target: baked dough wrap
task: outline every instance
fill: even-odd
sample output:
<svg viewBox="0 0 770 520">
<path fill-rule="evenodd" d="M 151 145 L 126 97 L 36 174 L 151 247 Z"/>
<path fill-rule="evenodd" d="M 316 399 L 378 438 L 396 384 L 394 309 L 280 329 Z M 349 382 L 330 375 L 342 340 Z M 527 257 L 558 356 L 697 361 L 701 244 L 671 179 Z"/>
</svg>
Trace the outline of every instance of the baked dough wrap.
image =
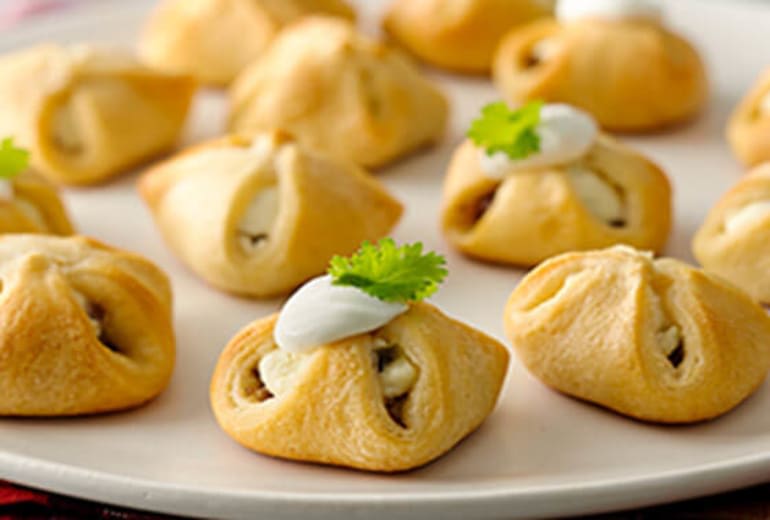
<svg viewBox="0 0 770 520">
<path fill-rule="evenodd" d="M 159 228 L 169 246 L 194 272 L 219 289 L 248 296 L 265 297 L 287 293 L 308 279 L 323 272 L 332 256 L 353 253 L 364 239 L 374 241 L 386 235 L 401 217 L 402 207 L 378 181 L 353 164 L 330 159 L 306 150 L 285 133 L 273 132 L 250 138 L 230 136 L 197 146 L 150 169 L 140 178 L 139 191 L 151 210 Z M 259 230 L 252 230 L 244 221 L 250 209 L 261 204 L 275 206 L 273 217 Z M 274 200 L 262 200 L 261 194 L 273 192 Z"/>
<path fill-rule="evenodd" d="M 398 52 L 357 33 L 353 25 L 340 19 L 324 17 L 310 17 L 283 31 L 266 52 L 239 76 L 230 91 L 231 107 L 229 130 L 240 133 L 281 128 L 292 133 L 305 145 L 367 167 L 381 166 L 440 139 L 444 132 L 448 115 L 448 104 L 444 96 L 434 85 L 424 78 L 413 64 Z"/>
<path fill-rule="evenodd" d="M 731 117 L 726 132 L 728 140 L 735 154 L 741 162 L 747 166 L 754 166 L 763 162 L 770 161 L 770 70 L 767 70 L 736 108 Z"/>
<path fill-rule="evenodd" d="M 174 364 L 174 336 L 172 326 L 170 285 L 165 275 L 147 260 L 83 237 L 62 238 L 39 235 L 5 235 L 0 238 L 0 276 L 3 296 L 0 300 L 0 415 L 23 416 L 65 416 L 114 411 L 139 405 L 157 396 L 168 384 Z"/>
<path fill-rule="evenodd" d="M 443 187 L 442 228 L 449 242 L 465 254 L 488 261 L 525 266 L 532 266 L 554 255 L 575 250 L 586 250 L 624 244 L 659 251 L 665 246 L 671 227 L 671 188 L 666 175 L 653 163 L 619 142 L 605 135 L 600 135 L 596 143 L 583 158 L 565 165 L 514 172 L 501 179 L 492 178 L 483 171 L 480 159 L 480 150 L 469 140 L 462 144 L 452 158 Z M 592 206 L 593 201 L 601 200 L 591 191 L 583 191 L 575 177 L 591 174 L 620 201 L 620 211 L 613 221 L 606 221 Z"/>
<path fill-rule="evenodd" d="M 106 180 L 172 147 L 181 131 L 195 88 L 194 82 L 188 77 L 162 74 L 145 67 L 128 54 L 116 49 L 82 45 L 76 46 L 40 45 L 0 57 L 0 135 L 16 136 L 20 145 L 31 150 L 32 164 L 44 175 L 55 182 L 67 184 L 90 184 Z"/>
<path fill-rule="evenodd" d="M 393 0 L 382 25 L 391 37 L 421 59 L 434 65 L 461 72 L 484 73 L 489 71 L 496 48 L 505 34 L 512 28 L 550 14 L 552 10 L 550 3 L 536 0 Z"/>
<path fill-rule="evenodd" d="M 728 191 L 709 213 L 704 223 L 695 236 L 693 243 L 693 251 L 696 258 L 706 269 L 727 279 L 764 304 L 770 305 L 770 165 L 766 164 L 757 168 Z"/>
<path fill-rule="evenodd" d="M 496 86 L 509 101 L 517 103 L 538 99 L 571 104 L 590 112 L 604 128 L 615 131 L 653 131 L 690 119 L 699 113 L 707 100 L 708 86 L 705 68 L 697 52 L 688 42 L 657 24 L 640 21 L 606 21 L 588 19 L 564 25 L 553 20 L 539 21 L 511 31 L 503 40 L 496 55 L 493 71 Z"/>
<path fill-rule="evenodd" d="M 13 194 L 10 199 L 0 198 L 0 234 L 17 233 L 37 233 L 57 235 L 69 235 L 75 232 L 65 208 L 55 187 L 32 170 L 29 169 L 10 180 L 10 186 Z"/>
<path fill-rule="evenodd" d="M 690 423 L 715 418 L 733 409 L 761 385 L 770 367 L 770 317 L 744 293 L 720 278 L 672 259 L 653 260 L 651 256 L 625 247 L 616 247 L 608 250 L 568 254 L 549 260 L 530 273 L 512 293 L 505 309 L 505 329 L 518 357 L 531 373 L 547 385 L 561 392 L 600 405 L 641 420 L 665 423 Z"/>
<path fill-rule="evenodd" d="M 408 311 L 376 331 L 318 347 L 306 355 L 289 376 L 291 383 L 284 395 L 272 396 L 266 392 L 257 369 L 260 359 L 277 349 L 272 337 L 277 315 L 256 321 L 237 334 L 222 353 L 211 382 L 211 404 L 220 426 L 239 443 L 259 453 L 289 459 L 336 465 L 381 472 L 397 472 L 419 467 L 443 455 L 479 426 L 493 409 L 506 373 L 509 355 L 504 347 L 489 337 L 446 316 L 428 303 L 412 304 Z M 373 357 L 379 341 L 398 346 L 417 372 L 417 378 L 394 412 L 388 411 Z"/>
<path fill-rule="evenodd" d="M 305 16 L 313 14 L 324 14 L 337 16 L 352 20 L 356 17 L 353 10 L 344 0 L 165 0 L 160 2 L 148 21 L 139 44 L 140 54 L 149 63 L 161 70 L 177 73 L 190 74 L 205 84 L 218 85 L 227 85 L 252 61 L 260 56 L 282 29 Z"/>
</svg>

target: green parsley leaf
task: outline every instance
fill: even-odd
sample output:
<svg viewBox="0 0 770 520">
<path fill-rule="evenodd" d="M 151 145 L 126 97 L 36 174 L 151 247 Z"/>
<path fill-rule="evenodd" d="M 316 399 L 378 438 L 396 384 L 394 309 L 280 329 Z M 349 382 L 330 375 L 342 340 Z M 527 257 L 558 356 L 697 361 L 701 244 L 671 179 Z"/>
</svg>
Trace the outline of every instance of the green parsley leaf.
<svg viewBox="0 0 770 520">
<path fill-rule="evenodd" d="M 516 110 L 512 110 L 503 102 L 492 103 L 483 108 L 480 117 L 473 121 L 467 135 L 477 146 L 485 150 L 490 155 L 499 152 L 505 153 L 511 159 L 522 159 L 530 156 L 540 151 L 540 138 L 536 131 L 541 119 L 541 111 L 544 104 L 540 101 L 533 101 Z"/>
<path fill-rule="evenodd" d="M 13 138 L 4 138 L 0 144 L 0 178 L 7 179 L 11 179 L 24 171 L 28 168 L 29 160 L 29 152 L 23 149 L 14 147 Z"/>
<path fill-rule="evenodd" d="M 349 258 L 336 256 L 331 260 L 328 272 L 332 277 L 334 285 L 343 285 L 356 287 L 370 295 L 386 302 L 398 302 L 403 303 L 421 300 L 430 296 L 435 292 L 448 273 L 444 256 L 431 252 L 423 254 L 423 246 L 420 242 L 398 247 L 391 238 L 381 239 L 377 245 L 365 241 L 359 250 Z"/>
</svg>

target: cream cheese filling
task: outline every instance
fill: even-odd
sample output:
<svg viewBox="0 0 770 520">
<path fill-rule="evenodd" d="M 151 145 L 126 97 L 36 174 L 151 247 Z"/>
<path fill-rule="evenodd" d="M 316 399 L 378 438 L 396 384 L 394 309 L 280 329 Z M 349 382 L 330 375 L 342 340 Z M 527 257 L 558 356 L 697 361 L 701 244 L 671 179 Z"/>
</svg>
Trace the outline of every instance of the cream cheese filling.
<svg viewBox="0 0 770 520">
<path fill-rule="evenodd" d="M 279 213 L 279 195 L 277 186 L 272 186 L 261 189 L 252 199 L 238 225 L 238 233 L 239 243 L 245 252 L 250 253 L 262 246 L 269 237 Z"/>
<path fill-rule="evenodd" d="M 579 166 L 572 166 L 567 171 L 571 183 L 577 195 L 585 206 L 596 216 L 602 220 L 609 223 L 623 222 L 625 218 L 624 203 L 619 193 L 597 173 L 589 169 Z"/>
</svg>

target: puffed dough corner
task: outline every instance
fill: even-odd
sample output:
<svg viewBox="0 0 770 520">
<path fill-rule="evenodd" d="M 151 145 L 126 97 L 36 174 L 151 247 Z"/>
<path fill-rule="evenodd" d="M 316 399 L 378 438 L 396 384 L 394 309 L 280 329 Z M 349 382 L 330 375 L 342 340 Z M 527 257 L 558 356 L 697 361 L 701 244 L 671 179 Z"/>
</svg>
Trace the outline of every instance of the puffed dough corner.
<svg viewBox="0 0 770 520">
<path fill-rule="evenodd" d="M 667 176 L 653 163 L 612 138 L 602 135 L 584 158 L 568 164 L 511 173 L 501 180 L 488 177 L 482 169 L 479 150 L 470 140 L 461 145 L 452 158 L 444 184 L 442 216 L 442 228 L 449 242 L 465 254 L 482 260 L 521 266 L 532 266 L 554 255 L 577 250 L 587 250 L 622 244 L 658 251 L 664 248 L 670 231 L 672 216 L 671 188 Z"/>
<path fill-rule="evenodd" d="M 163 272 L 147 260 L 83 237 L 62 238 L 42 235 L 5 235 L 0 238 L 0 278 L 3 282 L 0 307 L 0 416 L 70 416 L 115 411 L 137 406 L 151 400 L 163 391 L 169 382 L 174 365 L 175 343 L 172 322 L 170 283 Z"/>
<path fill-rule="evenodd" d="M 538 0 L 394 0 L 390 6 L 383 24 L 385 29 L 392 38 L 422 60 L 440 67 L 462 72 L 477 73 L 487 73 L 491 66 L 495 50 L 503 37 L 510 29 L 551 14 L 554 2 Z"/>
<path fill-rule="evenodd" d="M 63 203 L 55 186 L 36 173 L 34 169 L 30 168 L 9 181 L 10 198 L 0 197 L 0 234 L 21 233 L 36 233 L 56 235 L 69 235 L 75 232 Z"/>
<path fill-rule="evenodd" d="M 192 75 L 204 84 L 227 85 L 251 62 L 261 55 L 280 31 L 303 17 L 313 14 L 326 14 L 353 20 L 356 14 L 345 0 L 165 0 L 160 2 L 148 21 L 139 43 L 140 54 L 148 63 L 161 70 Z"/>
<path fill-rule="evenodd" d="M 225 432 L 241 444 L 256 452 L 281 458 L 342 466 L 377 472 L 399 472 L 422 466 L 445 454 L 480 425 L 494 408 L 507 370 L 509 355 L 506 349 L 493 339 L 446 316 L 429 304 L 419 303 L 377 331 L 326 345 L 282 363 L 277 370 L 275 362 L 263 363 L 266 357 L 280 354 L 272 338 L 277 316 L 261 319 L 247 326 L 226 347 L 219 360 L 211 384 L 211 403 L 218 422 Z M 395 364 L 404 377 L 387 376 Z M 283 383 L 276 385 L 276 372 Z"/>
<path fill-rule="evenodd" d="M 708 86 L 705 68 L 697 52 L 687 41 L 656 24 L 642 21 L 617 21 L 585 20 L 567 24 L 547 20 L 532 23 L 519 29 L 512 30 L 503 40 L 497 52 L 493 68 L 495 83 L 503 95 L 510 101 L 516 103 L 539 99 L 570 104 L 590 112 L 604 128 L 615 131 L 654 131 L 690 119 L 699 113 L 706 103 Z"/>
<path fill-rule="evenodd" d="M 694 255 L 704 268 L 725 278 L 745 291 L 758 301 L 770 305 L 770 164 L 766 164 L 755 169 L 728 192 L 723 197 L 710 212 L 704 223 L 695 236 L 693 243 Z"/>
<path fill-rule="evenodd" d="M 740 103 L 733 113 L 728 124 L 726 134 L 733 151 L 740 161 L 747 166 L 754 166 L 770 160 L 770 70 L 768 70 Z"/>
<path fill-rule="evenodd" d="M 623 246 L 606 250 L 568 254 L 549 260 L 530 273 L 513 292 L 506 307 L 504 318 L 506 333 L 522 363 L 543 383 L 565 394 L 594 403 L 640 420 L 664 423 L 691 423 L 715 418 L 733 409 L 760 387 L 770 368 L 770 317 L 745 293 L 719 277 L 672 259 L 653 259 L 652 255 Z"/>
<path fill-rule="evenodd" d="M 354 25 L 338 18 L 310 17 L 283 31 L 265 53 L 239 76 L 230 91 L 231 107 L 229 126 L 231 131 L 241 133 L 280 128 L 292 133 L 306 146 L 323 151 L 366 167 L 382 166 L 425 146 L 435 143 L 443 136 L 448 116 L 448 103 L 443 94 L 423 76 L 414 65 L 397 51 L 357 33 Z"/>
</svg>

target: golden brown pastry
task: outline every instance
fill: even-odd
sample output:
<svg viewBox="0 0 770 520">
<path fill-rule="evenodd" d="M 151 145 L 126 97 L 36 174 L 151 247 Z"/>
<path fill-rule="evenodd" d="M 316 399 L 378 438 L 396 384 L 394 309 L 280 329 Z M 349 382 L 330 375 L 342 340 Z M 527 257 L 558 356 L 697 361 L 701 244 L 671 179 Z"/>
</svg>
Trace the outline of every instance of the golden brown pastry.
<svg viewBox="0 0 770 520">
<path fill-rule="evenodd" d="M 269 44 L 284 27 L 310 14 L 324 14 L 337 16 L 352 20 L 355 16 L 354 11 L 344 0 L 164 0 L 158 6 L 148 22 L 140 42 L 140 53 L 147 62 L 161 69 L 176 73 L 190 74 L 206 84 L 223 85 L 230 83 L 243 68 L 263 53 Z"/>
<path fill-rule="evenodd" d="M 187 77 L 162 74 L 144 66 L 122 51 L 100 47 L 41 45 L 0 57 L 0 135 L 13 135 L 32 152 L 32 163 L 40 172 L 53 181 L 68 184 L 88 184 L 105 180 L 172 147 L 182 128 L 195 87 L 194 83 Z"/>
<path fill-rule="evenodd" d="M 757 168 L 730 190 L 710 212 L 705 222 L 694 238 L 693 251 L 698 261 L 708 270 L 722 276 L 736 285 L 760 302 L 770 305 L 770 163 Z"/>
<path fill-rule="evenodd" d="M 766 161 L 770 161 L 770 69 L 760 79 L 756 85 L 741 102 L 734 112 L 729 122 L 727 130 L 727 138 L 734 152 L 741 162 L 748 166 L 753 166 Z"/>
<path fill-rule="evenodd" d="M 550 14 L 553 9 L 550 1 L 534 0 L 393 0 L 384 21 L 384 28 L 393 38 L 421 59 L 438 66 L 463 72 L 482 73 L 490 69 L 494 53 L 502 37 L 512 28 Z"/>
<path fill-rule="evenodd" d="M 226 347 L 215 370 L 210 391 L 212 407 L 220 426 L 239 443 L 257 452 L 277 457 L 382 472 L 403 471 L 419 467 L 441 456 L 478 427 L 494 408 L 507 369 L 509 354 L 503 346 L 486 335 L 446 316 L 429 303 L 385 301 L 329 277 L 315 279 L 292 296 L 280 314 L 258 320 L 244 328 Z"/>
<path fill-rule="evenodd" d="M 167 386 L 174 365 L 174 336 L 172 326 L 170 285 L 165 275 L 147 260 L 83 237 L 62 238 L 39 235 L 5 235 L 0 238 L 0 271 L 2 275 L 3 296 L 0 306 L 0 416 L 56 416 L 90 414 L 124 409 L 141 404 L 156 396 Z"/>
<path fill-rule="evenodd" d="M 440 91 L 420 75 L 419 71 L 400 54 L 357 33 L 353 25 L 340 19 L 324 17 L 312 17 L 299 22 L 282 33 L 264 54 L 240 75 L 231 90 L 230 130 L 239 133 L 282 128 L 292 133 L 305 145 L 367 167 L 381 166 L 437 140 L 442 136 L 447 118 L 448 104 Z"/>
<path fill-rule="evenodd" d="M 557 11 L 564 11 L 561 21 L 553 20 L 538 21 L 511 31 L 503 40 L 496 55 L 493 68 L 496 85 L 508 100 L 516 103 L 535 99 L 572 104 L 593 114 L 604 128 L 617 131 L 651 131 L 687 120 L 699 113 L 706 101 L 708 89 L 704 66 L 696 50 L 684 39 L 671 32 L 656 17 L 606 15 L 580 12 L 589 0 L 562 1 Z M 634 3 L 627 0 L 618 2 L 624 4 Z M 606 6 L 612 2 L 600 2 Z"/>
<path fill-rule="evenodd" d="M 626 247 L 616 247 L 608 250 L 569 254 L 550 260 L 530 273 L 513 292 L 505 309 L 505 329 L 520 359 L 539 380 L 563 393 L 598 404 L 637 419 L 666 423 L 689 423 L 715 418 L 733 409 L 760 386 L 770 367 L 770 317 L 744 293 L 720 278 L 672 259 L 653 260 L 652 256 Z"/>
<path fill-rule="evenodd" d="M 586 250 L 622 244 L 659 251 L 665 246 L 671 227 L 671 189 L 667 177 L 654 163 L 607 135 L 590 132 L 590 125 L 584 130 L 574 128 L 569 121 L 578 116 L 578 123 L 586 117 L 564 105 L 549 105 L 543 108 L 545 131 L 550 135 L 564 134 L 551 142 L 553 146 L 519 162 L 490 156 L 470 139 L 462 144 L 452 158 L 445 180 L 441 221 L 444 234 L 450 243 L 464 253 L 482 260 L 522 266 L 532 266 L 554 255 L 575 250 Z"/>
<path fill-rule="evenodd" d="M 217 288 L 246 296 L 265 297 L 287 293 L 311 277 L 321 273 L 334 253 L 346 254 L 355 250 L 362 240 L 375 240 L 387 234 L 400 218 L 403 208 L 377 181 L 353 164 L 329 159 L 306 150 L 285 133 L 272 131 L 250 138 L 231 136 L 198 146 L 152 168 L 140 180 L 139 188 L 169 246 L 193 271 Z"/>
</svg>

